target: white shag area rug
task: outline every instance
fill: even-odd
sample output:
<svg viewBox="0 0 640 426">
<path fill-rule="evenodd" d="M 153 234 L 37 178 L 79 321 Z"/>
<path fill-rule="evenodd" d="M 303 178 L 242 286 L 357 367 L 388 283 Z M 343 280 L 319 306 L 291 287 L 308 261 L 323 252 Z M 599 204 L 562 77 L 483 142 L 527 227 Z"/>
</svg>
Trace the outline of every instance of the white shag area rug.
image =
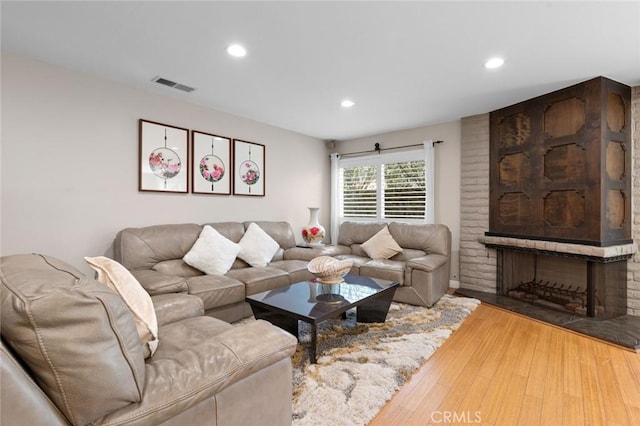
<svg viewBox="0 0 640 426">
<path fill-rule="evenodd" d="M 309 364 L 310 325 L 299 321 L 299 343 L 293 358 L 293 426 L 331 425 L 336 426 L 355 426 L 366 425 L 392 397 L 395 393 L 444 342 L 480 303 L 477 299 L 445 295 L 432 308 L 428 308 L 392 302 L 385 323 L 356 323 L 355 310 L 347 311 L 347 319 L 336 319 L 323 322 L 318 325 L 317 351 L 317 364 Z M 239 322 L 253 321 L 253 317 Z"/>
<path fill-rule="evenodd" d="M 309 363 L 308 346 L 310 326 L 300 321 L 300 340 L 304 343 L 299 346 L 293 358 L 294 369 L 293 374 L 293 426 L 340 425 L 366 425 L 395 393 L 462 323 L 467 316 L 481 303 L 477 299 L 444 295 L 431 309 L 392 302 L 386 322 L 369 324 L 355 323 L 355 311 L 349 311 L 346 320 L 337 319 L 324 322 L 318 326 L 318 362 L 314 366 Z"/>
</svg>

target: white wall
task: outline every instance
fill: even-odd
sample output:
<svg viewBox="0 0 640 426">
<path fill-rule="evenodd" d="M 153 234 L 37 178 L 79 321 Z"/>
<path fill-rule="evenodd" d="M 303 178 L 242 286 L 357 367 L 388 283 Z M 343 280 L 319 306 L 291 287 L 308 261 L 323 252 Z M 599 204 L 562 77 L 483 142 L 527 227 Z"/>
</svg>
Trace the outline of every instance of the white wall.
<svg viewBox="0 0 640 426">
<path fill-rule="evenodd" d="M 113 236 L 122 228 L 168 223 L 262 220 L 282 220 L 290 222 L 300 242 L 299 230 L 309 220 L 307 206 L 321 206 L 321 223 L 328 228 L 329 184 L 329 161 L 325 144 L 320 140 L 246 119 L 73 71 L 3 52 L 2 57 L 2 99 L 1 214 L 0 255 L 36 252 L 57 256 L 88 273 L 83 256 L 112 255 Z M 266 197 L 259 197 L 138 192 L 138 122 L 139 118 L 259 143 L 266 145 Z"/>
<path fill-rule="evenodd" d="M 336 142 L 334 152 L 345 153 L 373 150 L 375 143 L 379 143 L 382 149 L 408 145 L 419 144 L 426 140 L 443 140 L 443 143 L 435 145 L 435 222 L 447 225 L 452 233 L 452 262 L 451 275 L 452 285 L 456 285 L 459 278 L 460 217 L 460 189 L 461 125 L 459 121 L 421 127 L 367 137 Z"/>
</svg>

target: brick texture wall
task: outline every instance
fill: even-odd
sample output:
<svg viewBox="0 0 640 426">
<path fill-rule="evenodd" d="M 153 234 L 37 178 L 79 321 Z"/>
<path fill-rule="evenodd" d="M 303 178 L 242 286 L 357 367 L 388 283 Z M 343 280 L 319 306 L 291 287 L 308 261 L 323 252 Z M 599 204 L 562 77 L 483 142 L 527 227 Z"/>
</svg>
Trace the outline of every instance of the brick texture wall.
<svg viewBox="0 0 640 426">
<path fill-rule="evenodd" d="M 496 257 L 495 250 L 486 249 L 484 245 L 478 242 L 478 237 L 482 236 L 488 230 L 489 224 L 489 114 L 483 114 L 461 119 L 461 199 L 460 250 L 460 287 L 476 290 L 495 293 L 496 289 Z"/>
<path fill-rule="evenodd" d="M 496 253 L 478 242 L 478 237 L 488 230 L 489 220 L 489 114 L 477 115 L 461 119 L 461 220 L 460 231 L 461 235 L 460 260 L 460 287 L 495 293 L 496 261 Z M 632 237 L 636 243 L 640 240 L 640 86 L 632 88 L 632 176 L 633 199 L 632 210 Z M 640 317 L 640 253 L 636 253 L 634 257 L 628 261 L 628 314 Z"/>
<path fill-rule="evenodd" d="M 632 106 L 631 110 L 632 118 L 631 122 L 632 126 L 632 186 L 633 190 L 632 199 L 632 237 L 636 243 L 640 241 L 640 86 L 632 88 Z M 628 289 L 627 293 L 628 305 L 628 314 L 636 316 L 640 316 L 640 253 L 636 253 L 633 258 L 628 261 Z"/>
</svg>

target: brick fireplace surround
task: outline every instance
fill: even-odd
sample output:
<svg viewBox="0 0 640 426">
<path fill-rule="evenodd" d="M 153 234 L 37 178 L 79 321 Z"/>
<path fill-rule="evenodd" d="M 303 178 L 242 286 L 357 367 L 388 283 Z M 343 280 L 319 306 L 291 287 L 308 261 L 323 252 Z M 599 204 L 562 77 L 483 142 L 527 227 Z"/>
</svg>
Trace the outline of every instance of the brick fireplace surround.
<svg viewBox="0 0 640 426">
<path fill-rule="evenodd" d="M 610 321 L 600 321 L 588 319 L 577 319 L 573 316 L 551 312 L 541 315 L 535 312 L 527 304 L 496 295 L 497 288 L 497 250 L 485 247 L 485 232 L 489 231 L 489 166 L 490 145 L 489 132 L 489 113 L 462 118 L 461 174 L 460 281 L 461 293 L 467 294 L 518 312 L 614 342 L 623 346 L 640 349 L 640 252 L 636 252 L 627 262 L 627 315 Z M 636 245 L 640 238 L 640 86 L 632 88 L 631 112 L 632 138 L 632 237 Z M 621 333 L 624 337 L 612 337 Z"/>
</svg>

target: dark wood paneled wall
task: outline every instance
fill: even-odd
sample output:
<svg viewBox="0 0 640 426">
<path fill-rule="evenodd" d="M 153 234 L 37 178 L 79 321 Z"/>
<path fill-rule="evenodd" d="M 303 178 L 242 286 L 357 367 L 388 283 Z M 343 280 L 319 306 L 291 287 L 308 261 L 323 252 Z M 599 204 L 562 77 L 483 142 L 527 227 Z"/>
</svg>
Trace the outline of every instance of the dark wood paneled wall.
<svg viewBox="0 0 640 426">
<path fill-rule="evenodd" d="M 631 88 L 602 76 L 594 79 L 507 107 L 490 113 L 490 228 L 487 234 L 580 243 L 601 246 L 627 243 L 631 242 Z"/>
</svg>

